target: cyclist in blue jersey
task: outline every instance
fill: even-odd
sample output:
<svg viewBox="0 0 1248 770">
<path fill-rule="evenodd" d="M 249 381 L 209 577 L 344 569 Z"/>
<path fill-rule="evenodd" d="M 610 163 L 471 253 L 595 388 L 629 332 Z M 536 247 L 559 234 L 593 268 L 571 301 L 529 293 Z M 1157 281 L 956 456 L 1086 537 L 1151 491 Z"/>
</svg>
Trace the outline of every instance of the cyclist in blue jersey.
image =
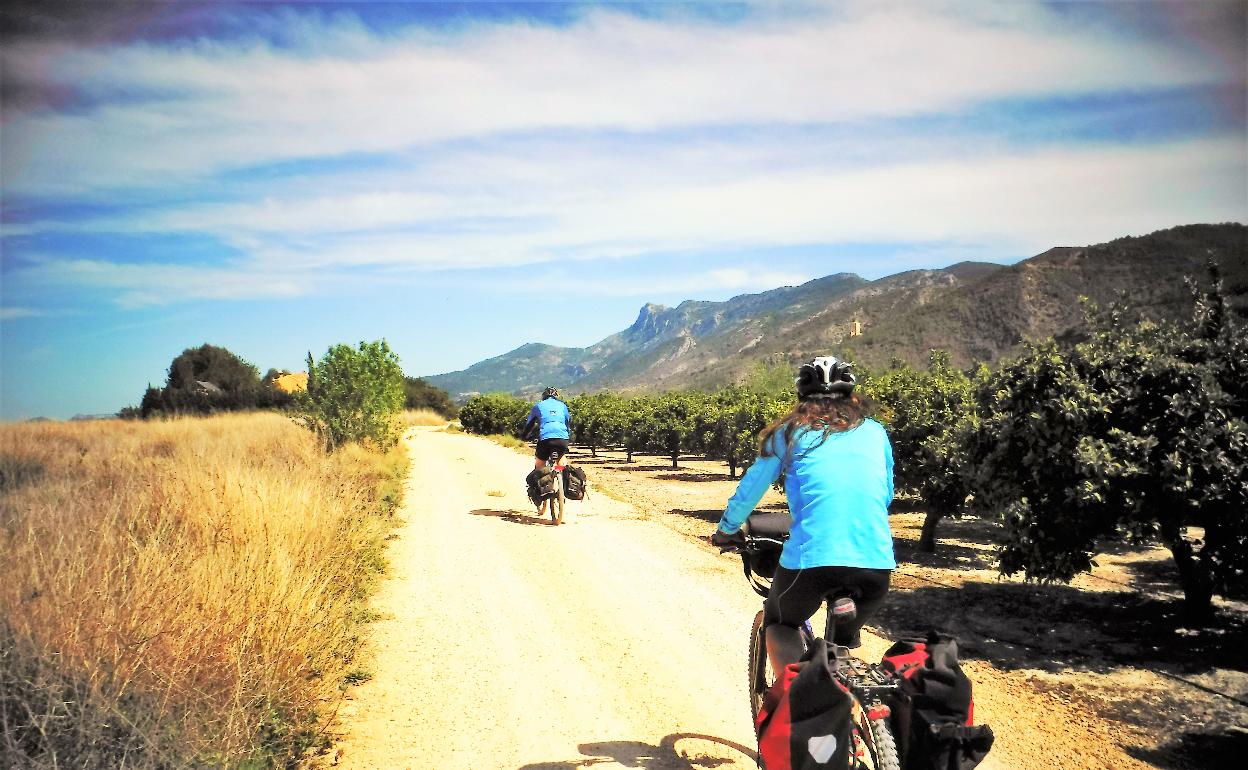
<svg viewBox="0 0 1248 770">
<path fill-rule="evenodd" d="M 743 476 L 710 541 L 718 546 L 736 542 L 741 527 L 771 484 L 783 473 L 792 523 L 764 609 L 767 651 L 775 672 L 800 659 L 803 651 L 799 628 L 819 609 L 825 597 L 839 593 L 851 595 L 858 607 L 856 622 L 838 625 L 836 643 L 852 648 L 860 645 L 860 627 L 883 602 L 895 563 L 887 510 L 893 496 L 893 455 L 884 426 L 870 418 L 871 404 L 853 392 L 856 382 L 849 365 L 832 357 L 820 357 L 802 366 L 795 381 L 799 401 L 789 413 L 761 431 L 759 456 Z"/>
<path fill-rule="evenodd" d="M 557 450 L 562 455 L 566 455 L 569 447 L 568 443 L 571 433 L 570 412 L 567 406 L 560 400 L 558 391 L 553 387 L 548 387 L 542 392 L 542 397 L 532 408 L 522 436 L 529 438 L 535 426 L 538 428 L 538 441 L 536 450 L 535 469 L 541 470 L 553 452 Z"/>
</svg>

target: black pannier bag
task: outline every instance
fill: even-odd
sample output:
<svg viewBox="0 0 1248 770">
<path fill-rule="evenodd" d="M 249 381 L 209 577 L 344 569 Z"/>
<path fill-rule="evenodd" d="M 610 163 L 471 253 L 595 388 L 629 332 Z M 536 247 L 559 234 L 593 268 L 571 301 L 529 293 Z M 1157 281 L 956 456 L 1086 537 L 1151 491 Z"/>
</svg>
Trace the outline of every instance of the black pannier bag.
<svg viewBox="0 0 1248 770">
<path fill-rule="evenodd" d="M 766 694 L 756 722 L 760 765 L 768 770 L 849 770 L 851 696 L 833 676 L 834 655 L 825 640 L 817 639 L 799 663 L 787 666 Z"/>
<path fill-rule="evenodd" d="M 533 505 L 538 506 L 541 502 L 541 495 L 539 487 L 539 480 L 542 474 L 541 470 L 535 469 L 530 472 L 526 478 L 527 495 Z"/>
<path fill-rule="evenodd" d="M 583 500 L 587 493 L 587 478 L 584 470 L 577 466 L 573 466 L 569 465 L 564 468 L 564 478 L 565 498 L 572 500 Z"/>
<path fill-rule="evenodd" d="M 903 694 L 899 702 L 892 704 L 892 724 L 905 770 L 972 770 L 983 760 L 995 740 L 988 725 L 973 726 L 974 708 L 971 682 L 959 666 L 956 641 L 952 636 L 932 631 L 923 639 L 898 640 L 883 656 L 882 665 L 900 677 Z"/>
</svg>

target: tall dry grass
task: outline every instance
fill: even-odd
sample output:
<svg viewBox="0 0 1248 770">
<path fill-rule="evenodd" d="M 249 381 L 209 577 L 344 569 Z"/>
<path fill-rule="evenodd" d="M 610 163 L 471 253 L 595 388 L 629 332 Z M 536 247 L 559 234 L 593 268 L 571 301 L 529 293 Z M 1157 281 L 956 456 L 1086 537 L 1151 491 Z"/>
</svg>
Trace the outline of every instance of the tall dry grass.
<svg viewBox="0 0 1248 770">
<path fill-rule="evenodd" d="M 399 415 L 398 419 L 403 428 L 418 427 L 441 427 L 447 425 L 449 420 L 445 417 L 430 409 L 406 409 Z"/>
<path fill-rule="evenodd" d="M 281 764 L 316 742 L 339 697 L 359 641 L 370 584 L 384 568 L 382 546 L 406 461 L 399 449 L 384 457 L 349 448 L 326 457 L 310 434 L 278 415 L 252 414 L 153 423 L 125 422 L 21 424 L 0 427 L 0 738 L 5 767 L 143 768 L 200 766 L 257 767 Z"/>
</svg>

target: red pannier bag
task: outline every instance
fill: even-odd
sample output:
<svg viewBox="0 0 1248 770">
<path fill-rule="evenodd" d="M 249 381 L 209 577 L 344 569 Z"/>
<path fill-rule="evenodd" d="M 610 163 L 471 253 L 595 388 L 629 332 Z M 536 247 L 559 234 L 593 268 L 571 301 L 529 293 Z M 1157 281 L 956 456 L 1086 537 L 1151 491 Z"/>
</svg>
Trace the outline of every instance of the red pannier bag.
<svg viewBox="0 0 1248 770">
<path fill-rule="evenodd" d="M 974 708 L 971 682 L 959 666 L 956 640 L 951 636 L 932 631 L 923 640 L 911 639 L 896 642 L 883 656 L 881 664 L 901 679 L 902 698 L 891 706 L 891 722 L 905 770 L 970 770 L 978 765 L 990 750 L 995 737 L 988 725 L 973 726 Z"/>
<path fill-rule="evenodd" d="M 830 645 L 817 638 L 800 663 L 789 665 L 766 694 L 756 722 L 761 767 L 767 770 L 847 770 L 849 757 L 851 697 L 833 677 Z"/>
</svg>

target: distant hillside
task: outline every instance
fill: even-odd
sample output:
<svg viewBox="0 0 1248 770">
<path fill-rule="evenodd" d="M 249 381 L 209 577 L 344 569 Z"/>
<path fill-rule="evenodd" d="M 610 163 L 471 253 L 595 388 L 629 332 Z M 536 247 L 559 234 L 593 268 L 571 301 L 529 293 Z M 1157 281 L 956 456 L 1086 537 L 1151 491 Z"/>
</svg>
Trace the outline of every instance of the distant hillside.
<svg viewBox="0 0 1248 770">
<path fill-rule="evenodd" d="M 820 352 L 836 351 L 868 366 L 882 366 L 895 357 L 920 365 L 931 348 L 948 349 L 957 363 L 990 362 L 1016 350 L 1023 340 L 1077 334 L 1082 330 L 1081 294 L 1106 305 L 1122 293 L 1143 314 L 1161 321 L 1188 314 L 1192 301 L 1183 278 L 1203 275 L 1207 257 L 1218 259 L 1233 306 L 1248 307 L 1248 228 L 1238 224 L 1191 225 L 1087 247 L 1058 247 L 1009 267 L 985 263 L 959 263 L 944 269 L 909 271 L 870 282 L 847 272 L 722 302 L 685 301 L 675 308 L 646 304 L 630 327 L 587 348 L 567 348 L 531 343 L 459 371 L 423 378 L 459 398 L 475 392 L 501 391 L 529 395 L 552 383 L 574 392 L 600 390 L 660 390 L 691 386 L 710 387 L 740 380 L 759 361 L 797 361 Z M 850 338 L 854 321 L 861 323 L 862 335 Z"/>
</svg>

